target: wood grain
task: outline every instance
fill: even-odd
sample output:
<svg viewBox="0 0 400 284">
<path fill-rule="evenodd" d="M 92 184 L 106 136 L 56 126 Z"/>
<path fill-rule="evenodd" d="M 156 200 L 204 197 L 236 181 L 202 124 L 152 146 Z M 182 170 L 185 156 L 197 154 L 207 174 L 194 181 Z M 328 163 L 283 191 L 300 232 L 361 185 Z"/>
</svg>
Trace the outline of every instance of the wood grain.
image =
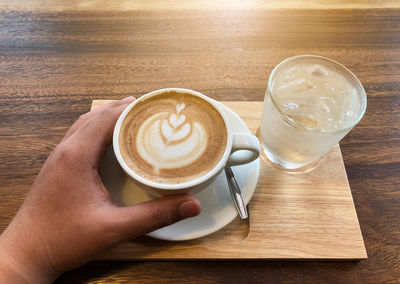
<svg viewBox="0 0 400 284">
<path fill-rule="evenodd" d="M 0 11 L 43 11 L 47 12 L 52 11 L 91 11 L 95 10 L 106 11 L 133 11 L 164 10 L 217 10 L 238 9 L 242 10 L 255 9 L 345 9 L 398 8 L 400 7 L 399 1 L 393 0 L 377 0 L 371 1 L 349 0 L 337 0 L 333 1 L 329 0 L 310 1 L 304 0 L 281 0 L 259 1 L 249 0 L 251 1 L 229 0 L 174 0 L 170 1 L 156 0 L 137 1 L 133 0 L 125 0 L 121 1 L 105 0 L 94 1 L 86 0 L 69 0 L 71 1 L 57 0 L 53 1 L 49 0 L 33 0 L 29 1 L 19 0 L 11 0 L 9 1 L 0 2 Z"/>
<path fill-rule="evenodd" d="M 129 95 L 139 96 L 150 91 L 165 87 L 184 87 L 200 91 L 220 101 L 262 101 L 269 74 L 274 66 L 283 59 L 296 54 L 317 54 L 337 60 L 351 69 L 359 78 L 365 87 L 368 97 L 367 111 L 363 119 L 341 142 L 341 149 L 369 259 L 359 262 L 225 262 L 92 262 L 59 278 L 59 283 L 100 282 L 126 283 L 134 280 L 144 283 L 225 283 L 305 282 L 397 283 L 400 278 L 400 160 L 400 94 L 400 9 L 347 9 L 299 10 L 295 9 L 273 10 L 247 9 L 239 10 L 139 10 L 124 12 L 48 12 L 52 8 L 49 2 L 41 2 L 42 9 L 6 11 L 0 15 L 0 230 L 4 229 L 18 209 L 26 193 L 49 153 L 60 141 L 68 128 L 82 113 L 86 112 L 94 99 L 119 99 Z M 358 1 L 362 3 L 383 3 L 379 1 Z M 1 1 L 2 5 L 17 2 Z"/>
<path fill-rule="evenodd" d="M 176 260 L 189 259 L 193 260 L 210 259 L 343 259 L 351 260 L 368 258 L 366 252 L 357 217 L 339 146 L 337 145 L 325 156 L 314 170 L 306 174 L 294 175 L 283 173 L 272 167 L 260 159 L 261 170 L 255 193 L 249 205 L 249 223 L 243 221 L 238 217 L 231 223 L 219 231 L 203 238 L 182 242 L 169 242 L 145 238 L 122 244 L 105 253 L 99 258 L 103 260 L 152 260 L 156 259 Z M 254 135 L 259 127 L 263 102 L 222 102 L 240 116 Z M 91 110 L 110 101 L 109 100 L 95 100 L 92 104 Z"/>
</svg>

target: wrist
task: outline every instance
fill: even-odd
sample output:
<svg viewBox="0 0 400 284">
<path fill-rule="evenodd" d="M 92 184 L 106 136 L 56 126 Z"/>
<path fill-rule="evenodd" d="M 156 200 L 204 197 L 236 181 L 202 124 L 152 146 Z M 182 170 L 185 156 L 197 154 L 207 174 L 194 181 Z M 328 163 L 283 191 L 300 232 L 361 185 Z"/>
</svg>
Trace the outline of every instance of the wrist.
<svg viewBox="0 0 400 284">
<path fill-rule="evenodd" d="M 39 251 L 41 249 L 36 246 L 20 240 L 30 238 L 30 236 L 26 236 L 23 238 L 15 238 L 6 230 L 0 237 L 0 279 L 6 283 L 50 283 L 56 279 L 59 274 L 41 257 Z"/>
</svg>

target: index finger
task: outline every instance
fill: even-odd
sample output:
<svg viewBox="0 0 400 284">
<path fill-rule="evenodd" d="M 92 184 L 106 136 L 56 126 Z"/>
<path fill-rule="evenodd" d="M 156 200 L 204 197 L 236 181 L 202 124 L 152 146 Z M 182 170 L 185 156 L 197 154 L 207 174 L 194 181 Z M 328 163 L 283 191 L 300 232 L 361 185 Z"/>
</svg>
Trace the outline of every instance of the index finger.
<svg viewBox="0 0 400 284">
<path fill-rule="evenodd" d="M 113 130 L 119 116 L 126 107 L 136 99 L 132 98 L 128 100 L 114 102 L 109 104 L 98 112 L 96 112 L 90 117 L 71 135 L 70 139 L 74 139 L 78 146 L 81 153 L 86 156 L 89 161 L 92 165 L 97 167 L 107 147 L 112 141 Z"/>
<path fill-rule="evenodd" d="M 98 113 L 111 106 L 114 104 L 116 105 L 120 103 L 121 102 L 131 102 L 135 100 L 135 98 L 131 96 L 125 98 L 118 101 L 113 102 L 102 105 L 101 105 L 90 111 L 81 115 L 74 123 L 69 129 L 65 135 L 64 138 L 65 139 L 69 137 L 78 129 L 89 119 Z"/>
</svg>

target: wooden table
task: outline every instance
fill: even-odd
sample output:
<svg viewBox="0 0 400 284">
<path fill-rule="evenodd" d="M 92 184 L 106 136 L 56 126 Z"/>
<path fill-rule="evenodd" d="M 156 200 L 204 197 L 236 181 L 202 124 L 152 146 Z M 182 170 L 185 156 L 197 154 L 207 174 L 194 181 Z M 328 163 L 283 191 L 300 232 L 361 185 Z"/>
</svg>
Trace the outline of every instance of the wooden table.
<svg viewBox="0 0 400 284">
<path fill-rule="evenodd" d="M 89 110 L 92 99 L 117 99 L 130 95 L 138 96 L 155 89 L 174 86 L 189 88 L 200 91 L 216 99 L 226 101 L 262 101 L 270 71 L 282 59 L 299 54 L 319 54 L 339 61 L 354 71 L 364 85 L 368 96 L 368 107 L 364 118 L 340 144 L 369 259 L 358 262 L 276 262 L 272 261 L 130 262 L 93 262 L 63 275 L 57 281 L 61 283 L 98 282 L 189 283 L 209 283 L 232 282 L 236 283 L 307 282 L 399 283 L 400 279 L 400 82 L 400 4 L 395 1 L 371 1 L 366 5 L 353 1 L 319 1 L 314 5 L 306 1 L 271 1 L 264 3 L 248 1 L 178 1 L 166 2 L 154 0 L 137 4 L 133 1 L 55 1 L 37 0 L 27 3 L 18 0 L 0 4 L 0 229 L 4 230 L 20 206 L 29 187 L 49 153 L 59 142 L 68 128 L 80 115 Z"/>
</svg>

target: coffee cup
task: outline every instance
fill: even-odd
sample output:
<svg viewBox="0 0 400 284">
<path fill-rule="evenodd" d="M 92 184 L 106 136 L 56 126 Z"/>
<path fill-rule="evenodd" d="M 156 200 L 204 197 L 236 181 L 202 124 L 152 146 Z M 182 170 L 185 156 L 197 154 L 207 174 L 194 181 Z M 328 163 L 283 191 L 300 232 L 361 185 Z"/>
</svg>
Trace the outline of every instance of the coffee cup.
<svg viewBox="0 0 400 284">
<path fill-rule="evenodd" d="M 122 112 L 115 126 L 113 136 L 113 147 L 115 155 L 121 167 L 131 180 L 147 192 L 155 196 L 198 192 L 214 181 L 227 164 L 231 166 L 246 164 L 251 162 L 258 158 L 260 151 L 258 139 L 249 133 L 233 132 L 231 124 L 220 103 L 201 93 L 192 90 L 179 88 L 166 88 L 145 94 L 133 102 Z"/>
</svg>

